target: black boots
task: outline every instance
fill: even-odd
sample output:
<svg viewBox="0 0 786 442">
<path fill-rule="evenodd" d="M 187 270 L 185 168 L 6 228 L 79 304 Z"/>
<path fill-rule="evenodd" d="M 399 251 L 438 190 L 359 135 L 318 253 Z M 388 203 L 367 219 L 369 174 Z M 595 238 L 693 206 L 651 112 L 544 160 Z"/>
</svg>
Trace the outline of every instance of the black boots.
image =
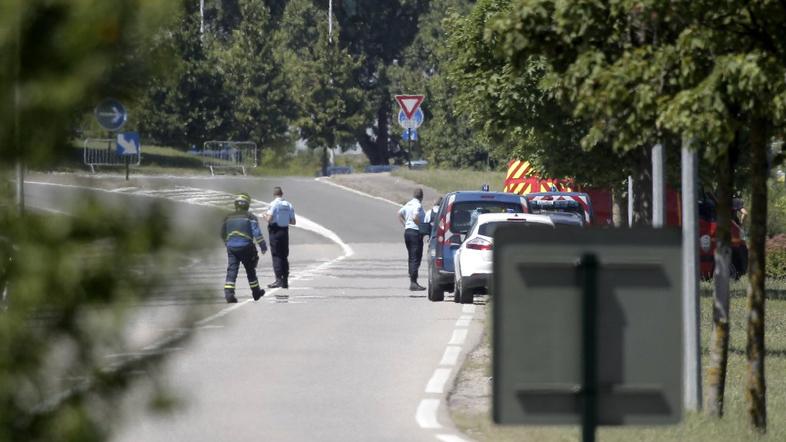
<svg viewBox="0 0 786 442">
<path fill-rule="evenodd" d="M 277 278 L 275 282 L 268 284 L 268 288 L 281 288 L 288 289 L 288 275 L 286 275 L 282 278 Z"/>
<path fill-rule="evenodd" d="M 411 291 L 421 291 L 426 290 L 426 288 L 418 284 L 417 281 L 411 281 L 409 289 Z"/>
<path fill-rule="evenodd" d="M 259 288 L 255 288 L 253 289 L 252 290 L 252 296 L 254 300 L 254 301 L 258 301 L 265 293 L 265 290 Z"/>
<path fill-rule="evenodd" d="M 227 303 L 236 303 L 238 302 L 236 297 L 235 296 L 234 291 L 225 290 L 224 295 Z"/>
</svg>

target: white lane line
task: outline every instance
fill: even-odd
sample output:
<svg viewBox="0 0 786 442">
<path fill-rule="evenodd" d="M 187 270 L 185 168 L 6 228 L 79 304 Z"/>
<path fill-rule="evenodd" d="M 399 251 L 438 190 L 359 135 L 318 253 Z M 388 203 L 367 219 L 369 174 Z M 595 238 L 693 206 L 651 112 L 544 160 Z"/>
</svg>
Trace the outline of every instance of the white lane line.
<svg viewBox="0 0 786 442">
<path fill-rule="evenodd" d="M 458 327 L 467 327 L 469 326 L 472 319 L 472 317 L 470 316 L 461 316 L 456 322 L 455 326 Z"/>
<path fill-rule="evenodd" d="M 440 394 L 444 393 L 445 385 L 451 373 L 451 368 L 437 368 L 428 382 L 424 392 L 431 394 Z"/>
<path fill-rule="evenodd" d="M 437 417 L 437 413 L 440 401 L 439 399 L 422 399 L 418 407 L 416 413 L 416 421 L 421 428 L 428 429 L 434 429 L 441 428 L 441 426 L 438 422 Z"/>
<path fill-rule="evenodd" d="M 461 351 L 461 347 L 449 345 L 446 348 L 442 358 L 439 365 L 448 366 L 452 366 L 456 365 L 459 356 Z"/>
<path fill-rule="evenodd" d="M 463 345 L 466 339 L 468 334 L 468 330 L 464 329 L 457 329 L 453 331 L 451 339 L 447 345 Z"/>
<path fill-rule="evenodd" d="M 437 439 L 443 442 L 467 442 L 467 440 L 455 435 L 447 434 L 440 434 L 435 436 Z"/>
<path fill-rule="evenodd" d="M 462 309 L 462 312 L 465 313 L 475 313 L 476 307 L 474 304 L 470 304 L 468 305 L 464 305 Z"/>
<path fill-rule="evenodd" d="M 316 181 L 337 187 L 349 192 L 351 192 L 359 195 L 378 200 L 400 207 L 402 204 L 397 203 L 391 200 L 385 198 L 372 195 L 349 187 L 334 182 L 328 178 L 320 177 L 315 179 Z"/>
</svg>

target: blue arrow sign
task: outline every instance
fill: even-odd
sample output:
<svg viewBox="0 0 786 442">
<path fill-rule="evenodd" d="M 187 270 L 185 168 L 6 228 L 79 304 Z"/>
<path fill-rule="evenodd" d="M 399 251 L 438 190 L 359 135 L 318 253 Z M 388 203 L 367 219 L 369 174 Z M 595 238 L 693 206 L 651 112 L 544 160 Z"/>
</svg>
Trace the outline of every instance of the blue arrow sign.
<svg viewBox="0 0 786 442">
<path fill-rule="evenodd" d="M 115 131 L 119 130 L 127 122 L 127 112 L 123 105 L 118 101 L 114 99 L 106 99 L 97 106 L 95 110 L 96 121 L 106 130 Z"/>
<path fill-rule="evenodd" d="M 141 143 L 139 134 L 135 132 L 127 132 L 117 134 L 117 144 L 116 151 L 119 156 L 128 155 L 138 155 L 141 151 Z"/>
</svg>

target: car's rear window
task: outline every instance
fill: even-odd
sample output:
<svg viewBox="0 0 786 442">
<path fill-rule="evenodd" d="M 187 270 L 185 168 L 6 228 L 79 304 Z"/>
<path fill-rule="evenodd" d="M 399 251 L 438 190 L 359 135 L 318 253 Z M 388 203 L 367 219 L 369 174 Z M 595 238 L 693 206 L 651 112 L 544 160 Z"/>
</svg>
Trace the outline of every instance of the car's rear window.
<svg viewBox="0 0 786 442">
<path fill-rule="evenodd" d="M 551 225 L 542 223 L 536 223 L 521 221 L 496 221 L 482 224 L 478 227 L 478 234 L 486 236 L 493 236 L 495 231 L 499 226 L 506 225 L 525 225 L 532 228 L 545 228 L 549 229 L 553 228 Z"/>
<path fill-rule="evenodd" d="M 477 210 L 480 213 L 503 213 L 507 212 L 516 213 L 523 213 L 521 203 L 497 201 L 490 201 L 467 201 L 454 203 L 451 215 L 451 231 L 455 233 L 466 233 L 471 226 L 472 218 L 472 213 Z"/>
</svg>

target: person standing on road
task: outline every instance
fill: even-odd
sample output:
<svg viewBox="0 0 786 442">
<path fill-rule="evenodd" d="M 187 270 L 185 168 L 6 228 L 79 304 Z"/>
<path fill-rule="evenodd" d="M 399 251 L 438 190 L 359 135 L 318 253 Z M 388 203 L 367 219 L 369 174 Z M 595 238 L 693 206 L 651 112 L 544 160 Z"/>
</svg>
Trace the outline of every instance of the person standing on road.
<svg viewBox="0 0 786 442">
<path fill-rule="evenodd" d="M 288 226 L 296 224 L 295 211 L 291 203 L 284 199 L 281 187 L 274 187 L 273 193 L 274 199 L 268 210 L 263 216 L 267 220 L 272 260 L 276 281 L 268 285 L 269 288 L 288 288 L 289 264 L 288 260 L 289 250 L 289 243 Z"/>
<path fill-rule="evenodd" d="M 265 291 L 260 287 L 255 270 L 259 260 L 255 245 L 257 244 L 262 254 L 266 253 L 267 247 L 256 217 L 249 210 L 251 198 L 246 192 L 237 195 L 234 201 L 235 212 L 226 216 L 222 224 L 221 235 L 227 249 L 228 261 L 227 272 L 224 289 L 224 295 L 227 303 L 238 303 L 235 294 L 235 286 L 240 264 L 244 266 L 252 293 L 253 299 L 256 301 L 264 295 Z"/>
<path fill-rule="evenodd" d="M 404 239 L 408 254 L 408 266 L 410 281 L 410 291 L 417 291 L 425 290 L 425 287 L 421 286 L 417 283 L 418 271 L 421 262 L 423 249 L 423 241 L 419 225 L 423 224 L 425 214 L 421 204 L 423 197 L 423 192 L 421 188 L 416 188 L 413 193 L 413 199 L 408 202 L 399 209 L 398 214 L 398 219 L 405 229 L 404 234 Z"/>
<path fill-rule="evenodd" d="M 424 219 L 424 223 L 429 224 L 428 232 L 427 235 L 430 235 L 436 220 L 439 210 L 439 208 L 442 202 L 443 198 L 441 195 L 435 202 L 431 210 L 425 213 Z"/>
</svg>

